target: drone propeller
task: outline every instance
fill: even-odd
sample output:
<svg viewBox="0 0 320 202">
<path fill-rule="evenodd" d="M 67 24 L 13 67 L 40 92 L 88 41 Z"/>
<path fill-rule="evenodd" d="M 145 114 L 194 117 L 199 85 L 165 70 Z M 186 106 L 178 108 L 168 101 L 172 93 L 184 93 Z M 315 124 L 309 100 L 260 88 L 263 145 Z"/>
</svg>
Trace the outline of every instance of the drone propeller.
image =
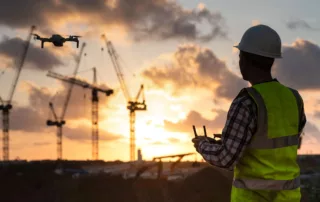
<svg viewBox="0 0 320 202">
<path fill-rule="evenodd" d="M 73 35 L 69 35 L 69 37 L 73 38 L 74 37 L 75 38 L 79 38 L 83 36 Z"/>
</svg>

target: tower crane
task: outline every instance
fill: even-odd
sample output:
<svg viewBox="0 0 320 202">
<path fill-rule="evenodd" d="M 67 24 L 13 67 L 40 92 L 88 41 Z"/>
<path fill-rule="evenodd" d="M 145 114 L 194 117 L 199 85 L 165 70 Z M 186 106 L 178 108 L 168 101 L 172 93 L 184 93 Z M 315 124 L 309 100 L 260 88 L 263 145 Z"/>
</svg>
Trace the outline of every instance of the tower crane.
<svg viewBox="0 0 320 202">
<path fill-rule="evenodd" d="M 61 116 L 59 118 L 57 115 L 55 111 L 54 106 L 52 102 L 49 102 L 49 107 L 53 115 L 54 119 L 54 121 L 50 120 L 47 120 L 47 126 L 56 126 L 57 128 L 57 159 L 60 160 L 62 159 L 62 128 L 65 123 L 66 123 L 64 119 L 69 101 L 71 96 L 71 94 L 73 87 L 73 83 L 69 83 L 68 89 L 66 97 L 62 110 Z M 75 77 L 78 71 L 80 64 L 82 56 L 83 51 L 85 46 L 86 46 L 86 43 L 83 43 L 78 57 L 76 60 L 76 67 L 73 73 L 73 77 Z M 50 73 L 51 72 L 47 73 L 50 74 Z"/>
<path fill-rule="evenodd" d="M 32 25 L 26 42 L 26 43 L 23 48 L 24 48 L 22 55 L 22 57 L 18 64 L 18 66 L 16 70 L 15 75 L 13 82 L 13 83 L 9 92 L 9 96 L 8 100 L 4 101 L 0 98 L 0 102 L 1 102 L 0 106 L 0 110 L 2 111 L 3 131 L 3 160 L 5 161 L 9 161 L 9 117 L 10 111 L 12 108 L 12 101 L 15 90 L 19 79 L 22 68 L 24 64 L 27 53 L 29 48 L 30 42 L 30 40 L 36 27 Z"/>
<path fill-rule="evenodd" d="M 112 42 L 106 39 L 105 35 L 101 35 L 104 40 L 106 44 L 107 49 L 116 72 L 121 88 L 126 99 L 128 104 L 127 105 L 127 109 L 129 110 L 130 122 L 130 161 L 134 161 L 135 159 L 135 128 L 135 111 L 143 111 L 147 110 L 147 106 L 145 102 L 144 91 L 143 92 L 144 88 L 142 84 L 135 98 L 134 99 L 131 97 L 127 87 L 123 76 L 122 69 L 118 61 L 118 57 L 119 57 L 113 46 Z M 142 102 L 137 101 L 142 93 Z"/>
<path fill-rule="evenodd" d="M 85 81 L 72 77 L 64 76 L 60 74 L 52 72 L 50 72 L 46 75 L 48 76 L 65 82 L 74 84 L 83 87 L 83 88 L 87 88 L 92 90 L 92 159 L 94 160 L 98 160 L 99 158 L 99 126 L 98 113 L 99 108 L 98 103 L 99 101 L 98 96 L 98 92 L 100 92 L 106 94 L 106 96 L 109 96 L 114 93 L 112 89 L 103 89 L 97 86 L 96 70 L 95 66 L 93 69 L 94 75 L 94 80 L 93 84 L 91 84 Z"/>
</svg>

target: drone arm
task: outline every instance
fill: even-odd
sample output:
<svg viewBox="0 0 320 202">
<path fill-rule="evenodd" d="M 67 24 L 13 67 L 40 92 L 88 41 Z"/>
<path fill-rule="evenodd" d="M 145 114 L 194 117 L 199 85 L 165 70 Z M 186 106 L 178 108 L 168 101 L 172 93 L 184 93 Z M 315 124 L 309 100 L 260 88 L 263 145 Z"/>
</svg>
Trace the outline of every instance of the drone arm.
<svg viewBox="0 0 320 202">
<path fill-rule="evenodd" d="M 41 40 L 41 37 L 37 34 L 33 34 L 35 40 Z"/>
<path fill-rule="evenodd" d="M 79 36 L 72 36 L 74 37 L 69 37 L 64 39 L 64 41 L 69 41 L 76 42 L 77 46 L 78 49 L 79 47 L 79 41 L 77 37 L 81 37 Z"/>
<path fill-rule="evenodd" d="M 41 47 L 42 49 L 44 47 L 44 43 L 47 42 L 51 42 L 51 40 L 47 38 L 42 38 L 38 36 L 37 37 L 36 39 L 41 40 Z"/>
<path fill-rule="evenodd" d="M 41 37 L 37 34 L 31 34 L 33 35 L 35 40 L 39 40 L 47 42 L 51 41 L 50 40 L 49 38 L 43 38 Z"/>
</svg>

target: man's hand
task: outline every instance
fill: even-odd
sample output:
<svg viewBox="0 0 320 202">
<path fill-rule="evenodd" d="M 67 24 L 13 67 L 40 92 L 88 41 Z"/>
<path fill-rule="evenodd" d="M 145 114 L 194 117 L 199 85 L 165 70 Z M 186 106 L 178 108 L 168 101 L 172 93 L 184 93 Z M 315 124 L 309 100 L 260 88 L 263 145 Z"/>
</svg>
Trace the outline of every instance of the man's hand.
<svg viewBox="0 0 320 202">
<path fill-rule="evenodd" d="M 194 144 L 194 146 L 197 152 L 200 152 L 198 150 L 200 142 L 204 140 L 208 141 L 207 137 L 203 136 L 198 136 L 194 138 L 193 137 L 192 141 Z"/>
<path fill-rule="evenodd" d="M 194 144 L 194 146 L 197 152 L 199 152 L 198 150 L 200 142 L 204 140 L 212 144 L 221 144 L 221 140 L 216 140 L 212 138 L 203 136 L 198 136 L 194 138 L 193 137 L 192 141 Z"/>
</svg>

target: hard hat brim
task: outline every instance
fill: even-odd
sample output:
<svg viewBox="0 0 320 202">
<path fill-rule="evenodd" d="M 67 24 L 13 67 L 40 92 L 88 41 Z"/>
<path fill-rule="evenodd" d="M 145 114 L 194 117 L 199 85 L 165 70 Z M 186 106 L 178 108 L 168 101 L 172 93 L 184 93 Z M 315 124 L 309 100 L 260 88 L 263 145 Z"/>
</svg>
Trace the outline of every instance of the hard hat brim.
<svg viewBox="0 0 320 202">
<path fill-rule="evenodd" d="M 239 47 L 239 45 L 234 45 L 236 46 L 232 46 L 240 50 L 241 51 L 243 51 L 254 54 L 266 57 L 275 58 L 276 59 L 277 58 L 281 59 L 283 57 L 280 55 L 268 56 L 270 55 L 266 56 L 267 55 L 256 53 L 254 50 L 253 52 L 248 50 L 244 50 Z"/>
</svg>

